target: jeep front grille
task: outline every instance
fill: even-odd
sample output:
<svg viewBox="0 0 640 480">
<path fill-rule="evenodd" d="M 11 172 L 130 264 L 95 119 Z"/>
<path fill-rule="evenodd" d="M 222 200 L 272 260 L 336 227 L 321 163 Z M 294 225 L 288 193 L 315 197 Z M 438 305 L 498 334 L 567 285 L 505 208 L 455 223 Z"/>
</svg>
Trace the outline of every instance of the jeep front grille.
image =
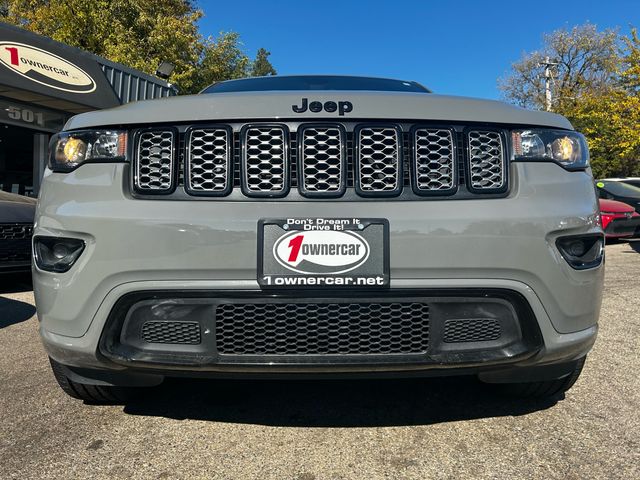
<svg viewBox="0 0 640 480">
<path fill-rule="evenodd" d="M 503 144 L 503 136 L 498 131 L 470 130 L 468 134 L 469 164 L 469 186 L 472 190 L 479 191 L 501 191 L 506 185 L 506 161 Z"/>
<path fill-rule="evenodd" d="M 252 196 L 279 196 L 287 193 L 289 186 L 289 175 L 287 133 L 283 126 L 252 126 L 245 128 L 243 138 L 243 156 L 242 160 L 243 176 L 243 188 L 246 194 Z"/>
<path fill-rule="evenodd" d="M 231 133 L 228 128 L 220 127 L 212 128 L 197 128 L 189 131 L 187 141 L 185 164 L 186 168 L 186 189 L 192 194 L 227 194 L 232 185 L 231 178 L 232 166 L 230 162 L 231 154 Z"/>
<path fill-rule="evenodd" d="M 449 194 L 457 188 L 456 163 L 453 132 L 449 129 L 430 128 L 419 128 L 414 131 L 414 168 L 415 188 L 419 194 Z"/>
<path fill-rule="evenodd" d="M 341 126 L 310 126 L 303 129 L 301 135 L 299 160 L 301 165 L 299 182 L 300 190 L 305 194 L 310 196 L 315 195 L 322 196 L 342 194 L 345 186 L 345 167 L 346 163 L 345 152 L 345 132 Z"/>
<path fill-rule="evenodd" d="M 6 224 L 0 224 L 0 240 L 30 240 L 32 236 L 33 228 L 33 224 L 27 224 L 10 223 Z"/>
<path fill-rule="evenodd" d="M 28 264 L 31 260 L 31 239 L 33 231 L 33 224 L 22 224 L 10 223 L 8 224 L 0 224 L 0 264 L 16 262 L 24 264 Z"/>
<path fill-rule="evenodd" d="M 400 191 L 402 175 L 401 147 L 400 134 L 394 126 L 389 127 L 363 127 L 357 130 L 357 152 L 356 156 L 357 170 L 357 188 L 361 193 L 366 195 L 380 193 L 393 194 Z"/>
<path fill-rule="evenodd" d="M 140 196 L 162 194 L 173 199 L 186 199 L 194 196 L 227 197 L 234 201 L 245 200 L 255 197 L 281 198 L 285 200 L 297 200 L 333 197 L 351 201 L 363 197 L 396 197 L 402 200 L 418 200 L 426 197 L 467 198 L 482 196 L 503 196 L 508 191 L 508 164 L 505 132 L 499 129 L 451 125 L 338 122 L 332 123 L 292 123 L 243 123 L 192 125 L 143 129 L 135 134 L 133 169 L 133 191 Z"/>
<path fill-rule="evenodd" d="M 232 355 L 321 355 L 376 354 L 426 354 L 429 342 L 429 306 L 425 303 L 395 303 L 230 303 L 217 305 L 215 313 L 215 331 L 218 353 Z"/>
<path fill-rule="evenodd" d="M 171 129 L 154 129 L 141 131 L 137 137 L 136 146 L 135 171 L 134 184 L 137 191 L 148 193 L 169 193 L 174 189 L 176 166 L 175 150 L 176 132 Z"/>
</svg>

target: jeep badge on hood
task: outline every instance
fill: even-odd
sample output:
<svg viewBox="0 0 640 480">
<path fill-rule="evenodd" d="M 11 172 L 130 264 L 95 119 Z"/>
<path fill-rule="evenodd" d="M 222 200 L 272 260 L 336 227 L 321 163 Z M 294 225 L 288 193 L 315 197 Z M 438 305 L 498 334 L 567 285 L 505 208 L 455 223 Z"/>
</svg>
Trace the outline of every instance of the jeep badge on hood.
<svg viewBox="0 0 640 480">
<path fill-rule="evenodd" d="M 339 115 L 343 116 L 353 110 L 353 104 L 348 101 L 328 101 L 323 104 L 321 101 L 315 101 L 309 102 L 307 98 L 302 98 L 301 105 L 292 105 L 292 110 L 296 113 L 303 113 L 308 110 L 312 112 L 317 113 L 324 111 L 331 113 L 338 111 Z"/>
</svg>

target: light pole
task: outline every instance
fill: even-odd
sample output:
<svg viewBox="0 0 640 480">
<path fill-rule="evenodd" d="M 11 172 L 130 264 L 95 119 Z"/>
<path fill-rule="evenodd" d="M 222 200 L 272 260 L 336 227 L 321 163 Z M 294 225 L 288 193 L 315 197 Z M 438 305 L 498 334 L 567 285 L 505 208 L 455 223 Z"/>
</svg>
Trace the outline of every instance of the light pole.
<svg viewBox="0 0 640 480">
<path fill-rule="evenodd" d="M 552 74 L 551 67 L 558 65 L 558 62 L 551 62 L 549 56 L 546 56 L 544 62 L 537 64 L 540 66 L 544 66 L 545 92 L 545 110 L 550 112 L 552 104 L 552 93 L 551 88 Z"/>
</svg>

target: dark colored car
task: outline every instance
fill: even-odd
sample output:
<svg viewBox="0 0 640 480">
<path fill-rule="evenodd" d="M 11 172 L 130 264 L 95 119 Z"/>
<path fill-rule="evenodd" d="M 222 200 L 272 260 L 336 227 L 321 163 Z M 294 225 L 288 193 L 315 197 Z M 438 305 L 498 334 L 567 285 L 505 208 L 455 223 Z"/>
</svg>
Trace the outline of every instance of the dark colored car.
<svg viewBox="0 0 640 480">
<path fill-rule="evenodd" d="M 28 272 L 31 268 L 31 243 L 36 203 L 35 199 L 14 194 L 0 191 L 0 273 Z"/>
<path fill-rule="evenodd" d="M 596 181 L 596 185 L 598 194 L 601 199 L 613 200 L 625 203 L 632 206 L 635 210 L 635 211 L 640 213 L 640 187 L 635 186 L 617 179 L 603 179 Z"/>
<path fill-rule="evenodd" d="M 602 221 L 602 226 L 607 239 L 613 239 L 628 238 L 633 236 L 636 230 L 640 225 L 640 215 L 635 211 L 633 207 L 625 203 L 612 200 L 600 199 L 599 201 Z"/>
<path fill-rule="evenodd" d="M 631 177 L 629 178 L 625 178 L 619 180 L 622 182 L 640 188 L 640 177 Z"/>
</svg>

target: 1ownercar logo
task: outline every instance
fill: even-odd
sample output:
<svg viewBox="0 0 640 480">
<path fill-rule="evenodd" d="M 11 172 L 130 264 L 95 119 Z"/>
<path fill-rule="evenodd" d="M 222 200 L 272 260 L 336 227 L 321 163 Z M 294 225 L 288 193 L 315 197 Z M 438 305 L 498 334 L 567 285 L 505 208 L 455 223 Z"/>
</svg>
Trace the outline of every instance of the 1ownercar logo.
<svg viewBox="0 0 640 480">
<path fill-rule="evenodd" d="M 92 77 L 72 63 L 58 56 L 36 47 L 18 43 L 8 42 L 0 42 L 0 63 L 22 76 L 38 83 L 58 90 L 75 93 L 90 93 L 96 90 L 96 84 Z"/>
<path fill-rule="evenodd" d="M 351 271 L 362 265 L 369 258 L 370 248 L 366 240 L 356 233 L 343 231 L 295 231 L 286 234 L 276 241 L 273 248 L 274 257 L 281 265 L 294 272 L 306 274 L 339 274 Z"/>
</svg>

